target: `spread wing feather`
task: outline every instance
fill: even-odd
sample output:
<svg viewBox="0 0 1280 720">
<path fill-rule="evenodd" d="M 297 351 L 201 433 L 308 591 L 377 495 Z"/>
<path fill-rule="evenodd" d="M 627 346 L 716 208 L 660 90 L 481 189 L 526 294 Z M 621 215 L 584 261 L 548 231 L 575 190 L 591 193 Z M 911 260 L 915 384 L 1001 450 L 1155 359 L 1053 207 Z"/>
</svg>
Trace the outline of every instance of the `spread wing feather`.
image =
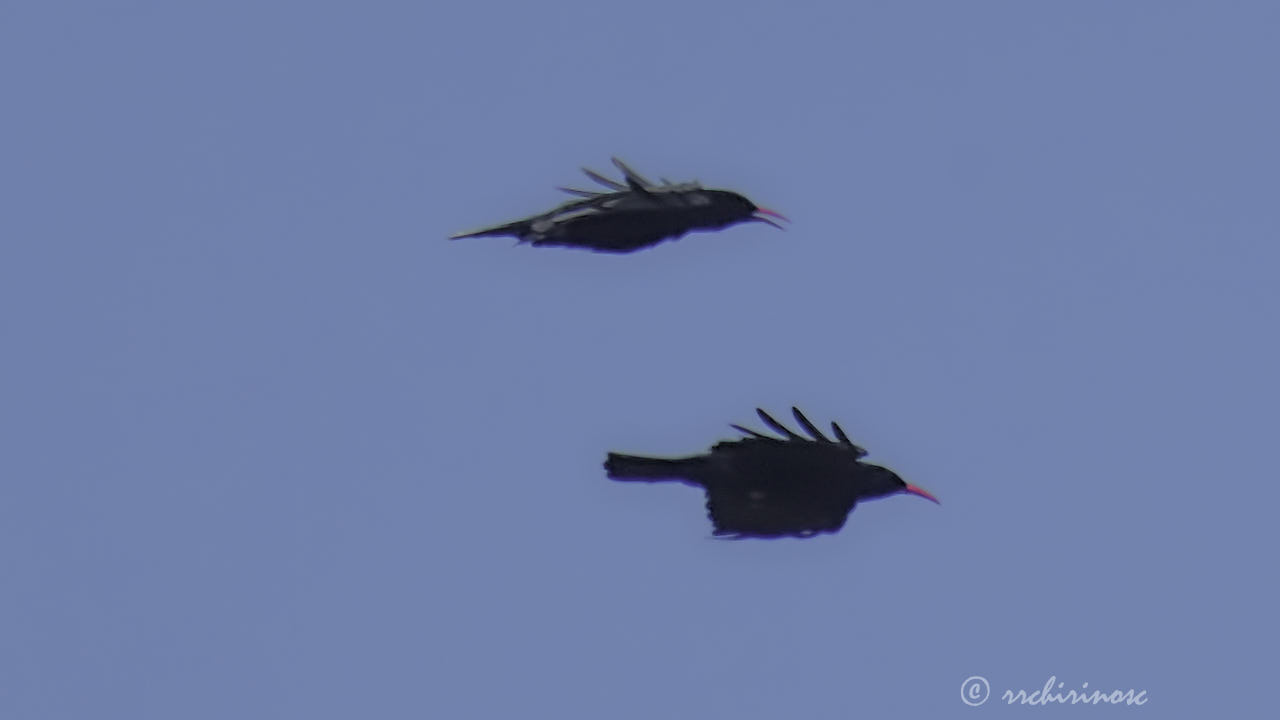
<svg viewBox="0 0 1280 720">
<path fill-rule="evenodd" d="M 793 406 L 792 412 L 796 420 L 802 427 L 814 440 L 825 443 L 832 443 L 816 426 L 808 420 L 798 408 Z"/>
<path fill-rule="evenodd" d="M 726 445 L 735 442 L 752 442 L 756 440 L 763 440 L 778 443 L 795 441 L 806 442 L 814 442 L 841 447 L 854 454 L 856 460 L 869 454 L 865 449 L 853 443 L 839 424 L 833 421 L 831 425 L 836 440 L 830 439 L 796 407 L 792 407 L 792 412 L 797 422 L 810 437 L 804 437 L 789 429 L 762 409 L 757 409 L 758 415 L 769 427 L 784 437 L 780 438 L 765 434 L 738 424 L 731 424 L 732 428 L 749 437 L 739 441 L 726 442 Z"/>
<path fill-rule="evenodd" d="M 731 427 L 746 435 L 761 439 L 777 441 L 777 439 L 742 426 L 735 424 L 731 424 Z"/>
<path fill-rule="evenodd" d="M 616 191 L 622 191 L 624 192 L 629 190 L 628 186 L 617 182 L 602 175 L 588 168 L 583 167 L 582 170 L 589 178 L 604 186 Z"/>
<path fill-rule="evenodd" d="M 757 412 L 760 418 L 771 428 L 780 434 L 784 435 L 788 440 L 803 440 L 803 438 L 792 431 L 784 425 L 779 422 L 762 409 L 757 408 Z"/>
<path fill-rule="evenodd" d="M 867 455 L 867 451 L 861 447 L 853 443 L 839 425 L 834 421 L 831 423 L 833 432 L 841 443 L 853 450 L 856 456 L 860 458 Z"/>
<path fill-rule="evenodd" d="M 569 187 L 562 186 L 557 188 L 563 192 L 573 195 L 588 198 L 596 198 L 606 195 L 606 193 Z"/>
<path fill-rule="evenodd" d="M 642 191 L 646 191 L 654 187 L 653 183 L 645 178 L 628 166 L 621 160 L 614 156 L 611 160 L 615 166 L 622 172 L 628 184 L 634 189 Z"/>
</svg>

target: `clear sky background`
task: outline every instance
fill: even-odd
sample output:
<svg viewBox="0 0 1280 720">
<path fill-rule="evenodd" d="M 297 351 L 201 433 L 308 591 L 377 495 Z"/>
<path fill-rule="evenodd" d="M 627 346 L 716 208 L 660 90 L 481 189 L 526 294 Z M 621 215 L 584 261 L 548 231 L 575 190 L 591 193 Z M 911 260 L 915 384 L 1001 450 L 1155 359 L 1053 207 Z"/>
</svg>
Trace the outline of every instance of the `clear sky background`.
<svg viewBox="0 0 1280 720">
<path fill-rule="evenodd" d="M 1276 481 L 1280 206 L 1280 5 L 1269 2 L 467 2 L 5 2 L 0 10 L 0 718 L 686 718 L 1074 716 L 1230 717 L 1267 705 L 1277 666 Z M 699 453 L 763 406 L 783 415 L 795 403 L 821 423 L 836 419 L 880 462 L 941 497 L 941 507 L 907 495 L 860 505 L 841 534 L 805 540 L 716 542 L 696 489 L 611 483 L 600 468 L 606 452 Z M 444 240 L 450 234 L 544 210 L 615 153 L 646 174 L 735 189 L 795 220 L 786 233 L 759 224 L 695 236 L 626 257 L 514 246 L 508 239 Z M 995 690 L 1041 687 L 1051 674 L 1073 687 L 1147 689 L 1143 709 L 964 707 L 959 684 L 980 673 Z"/>
</svg>

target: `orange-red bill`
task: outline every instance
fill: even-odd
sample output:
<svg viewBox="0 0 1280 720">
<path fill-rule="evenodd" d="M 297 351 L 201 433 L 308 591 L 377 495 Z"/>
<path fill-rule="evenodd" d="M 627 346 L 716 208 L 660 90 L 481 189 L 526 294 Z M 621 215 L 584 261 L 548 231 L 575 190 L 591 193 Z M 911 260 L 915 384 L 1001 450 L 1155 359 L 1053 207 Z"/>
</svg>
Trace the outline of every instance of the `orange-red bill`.
<svg viewBox="0 0 1280 720">
<path fill-rule="evenodd" d="M 757 207 L 755 212 L 774 217 L 789 222 L 789 218 L 775 211 L 764 208 Z"/>
<path fill-rule="evenodd" d="M 905 492 L 917 495 L 929 500 L 937 504 L 941 502 L 933 495 L 927 491 L 917 486 L 916 486 L 907 483 L 904 492 Z"/>
</svg>

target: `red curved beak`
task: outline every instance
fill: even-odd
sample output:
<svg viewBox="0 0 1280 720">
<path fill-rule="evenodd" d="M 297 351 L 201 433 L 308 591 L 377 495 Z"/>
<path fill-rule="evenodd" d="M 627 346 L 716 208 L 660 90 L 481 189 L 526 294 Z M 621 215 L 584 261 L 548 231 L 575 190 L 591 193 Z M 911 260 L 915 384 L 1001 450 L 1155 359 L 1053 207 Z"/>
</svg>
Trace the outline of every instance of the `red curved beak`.
<svg viewBox="0 0 1280 720">
<path fill-rule="evenodd" d="M 917 486 L 907 484 L 903 492 L 917 495 L 929 500 L 937 504 L 941 502 L 933 495 L 927 491 Z"/>
<path fill-rule="evenodd" d="M 771 210 L 757 207 L 753 212 L 751 219 L 757 221 L 765 223 L 779 229 L 785 230 L 784 226 L 770 218 L 777 218 L 789 222 L 789 219 L 781 214 Z"/>
</svg>

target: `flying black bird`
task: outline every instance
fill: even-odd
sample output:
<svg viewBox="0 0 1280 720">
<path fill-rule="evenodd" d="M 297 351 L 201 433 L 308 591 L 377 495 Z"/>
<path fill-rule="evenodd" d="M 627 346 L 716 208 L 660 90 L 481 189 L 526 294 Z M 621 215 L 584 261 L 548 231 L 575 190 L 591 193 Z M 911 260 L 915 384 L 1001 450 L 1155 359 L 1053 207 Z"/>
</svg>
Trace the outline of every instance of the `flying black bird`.
<svg viewBox="0 0 1280 720">
<path fill-rule="evenodd" d="M 768 538 L 787 536 L 805 537 L 839 531 L 858 501 L 907 492 L 938 502 L 931 493 L 907 483 L 889 469 L 860 461 L 867 451 L 854 444 L 835 421 L 831 425 L 837 440 L 830 440 L 795 407 L 791 408 L 796 420 L 810 437 L 800 437 L 759 408 L 756 412 L 767 425 L 785 437 L 780 439 L 737 425 L 731 425 L 747 437 L 715 444 L 707 454 L 675 459 L 650 458 L 610 453 L 604 465 L 611 479 L 628 481 L 677 481 L 705 489 L 708 509 L 715 536 Z"/>
<path fill-rule="evenodd" d="M 579 197 L 542 214 L 513 222 L 455 235 L 451 239 L 487 236 L 513 236 L 535 246 L 575 247 L 610 253 L 627 253 L 655 245 L 665 240 L 678 238 L 691 231 L 715 230 L 743 222 L 762 222 L 782 229 L 773 218 L 787 219 L 774 211 L 758 207 L 742 195 L 725 190 L 704 189 L 697 182 L 673 183 L 664 178 L 659 186 L 645 179 L 616 157 L 612 162 L 623 174 L 624 182 L 617 182 L 589 169 L 582 169 L 588 177 L 607 188 L 607 192 L 561 187 L 562 191 Z"/>
</svg>

